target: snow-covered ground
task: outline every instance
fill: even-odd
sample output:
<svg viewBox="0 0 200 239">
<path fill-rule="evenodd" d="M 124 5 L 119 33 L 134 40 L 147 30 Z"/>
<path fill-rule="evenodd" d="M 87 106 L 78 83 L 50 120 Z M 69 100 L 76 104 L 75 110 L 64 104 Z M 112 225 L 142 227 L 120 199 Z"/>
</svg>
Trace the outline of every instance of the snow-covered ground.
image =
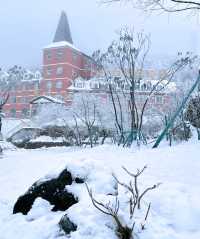
<svg viewBox="0 0 200 239">
<path fill-rule="evenodd" d="M 13 206 L 17 198 L 27 190 L 29 186 L 37 180 L 46 175 L 53 175 L 59 172 L 66 166 L 76 175 L 82 176 L 86 176 L 88 185 L 93 189 L 95 197 L 101 198 L 105 201 L 108 193 L 113 193 L 113 188 L 114 182 L 111 174 L 113 171 L 121 181 L 127 181 L 128 177 L 121 167 L 124 165 L 131 171 L 135 172 L 137 168 L 142 168 L 145 164 L 149 167 L 140 179 L 141 187 L 151 186 L 155 183 L 161 182 L 162 184 L 158 189 L 149 193 L 145 199 L 144 203 L 151 201 L 152 205 L 145 231 L 138 234 L 140 239 L 196 239 L 200 238 L 200 205 L 199 201 L 200 197 L 200 143 L 196 142 L 190 142 L 171 147 L 162 147 L 154 150 L 149 148 L 133 149 L 126 149 L 114 146 L 105 145 L 91 149 L 61 148 L 52 148 L 50 149 L 5 151 L 0 160 L 0 239 L 45 239 L 66 238 L 60 234 L 58 224 L 60 219 L 66 212 L 51 212 L 51 205 L 44 200 L 40 199 L 36 200 L 31 210 L 27 216 L 20 214 L 12 215 Z M 78 225 L 78 231 L 71 233 L 71 239 L 105 239 L 103 238 L 115 239 L 116 237 L 112 227 L 113 223 L 111 218 L 102 214 L 93 207 L 86 191 L 84 184 L 74 185 L 68 187 L 79 199 L 79 203 L 72 206 L 67 212 L 70 218 L 74 222 Z M 126 195 L 121 195 L 123 207 L 126 201 Z M 120 215 L 122 218 L 126 216 L 125 211 L 121 210 Z"/>
</svg>

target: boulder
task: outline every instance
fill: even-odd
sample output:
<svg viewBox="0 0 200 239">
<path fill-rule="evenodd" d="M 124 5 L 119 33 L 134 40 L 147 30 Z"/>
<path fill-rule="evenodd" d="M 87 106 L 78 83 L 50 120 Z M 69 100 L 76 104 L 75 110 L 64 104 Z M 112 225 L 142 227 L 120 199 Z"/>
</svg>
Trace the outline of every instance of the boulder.
<svg viewBox="0 0 200 239">
<path fill-rule="evenodd" d="M 67 215 L 64 215 L 61 219 L 59 223 L 59 225 L 62 231 L 63 230 L 66 234 L 70 234 L 72 232 L 77 230 L 77 225 L 76 225 L 72 222 L 71 221 Z"/>
<path fill-rule="evenodd" d="M 29 212 L 36 198 L 40 197 L 46 200 L 52 205 L 54 205 L 54 206 L 51 211 L 64 211 L 66 210 L 74 204 L 78 202 L 77 198 L 71 193 L 68 192 L 65 188 L 66 185 L 71 185 L 73 181 L 82 182 L 83 184 L 84 180 L 83 179 L 79 179 L 77 178 L 73 180 L 73 178 L 70 172 L 66 169 L 61 172 L 57 178 L 55 178 L 45 181 L 39 181 L 33 184 L 24 195 L 20 196 L 15 204 L 13 209 L 13 213 L 21 213 L 25 215 Z"/>
</svg>

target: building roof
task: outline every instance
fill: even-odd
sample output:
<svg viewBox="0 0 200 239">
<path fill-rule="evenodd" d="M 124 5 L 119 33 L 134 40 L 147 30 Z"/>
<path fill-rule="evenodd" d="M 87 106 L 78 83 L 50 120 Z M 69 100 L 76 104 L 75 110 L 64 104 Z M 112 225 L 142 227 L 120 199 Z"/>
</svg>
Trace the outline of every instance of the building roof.
<svg viewBox="0 0 200 239">
<path fill-rule="evenodd" d="M 63 101 L 58 99 L 51 96 L 39 96 L 30 101 L 30 104 L 42 104 L 51 103 L 62 104 L 66 103 Z"/>
<path fill-rule="evenodd" d="M 88 80 L 85 79 L 81 77 L 77 77 L 77 78 L 73 80 L 72 84 L 68 89 L 68 90 L 75 91 L 89 91 L 100 90 L 106 91 L 104 90 L 109 89 L 108 83 L 105 79 L 104 77 L 94 77 Z M 171 93 L 176 91 L 176 83 L 174 82 L 170 82 L 167 80 L 157 81 L 159 80 L 141 80 L 139 86 L 136 90 L 138 92 L 147 92 L 151 91 L 155 86 L 155 92 L 159 93 L 159 92 L 163 93 L 163 92 L 167 93 Z M 111 79 L 110 83 L 118 89 L 123 89 L 120 87 L 124 87 L 125 92 L 126 91 L 126 87 L 128 87 L 127 90 L 129 89 L 130 85 L 122 76 L 121 81 L 122 85 L 118 85 L 119 80 L 115 81 L 115 78 Z"/>
<path fill-rule="evenodd" d="M 69 47 L 79 52 L 81 52 L 81 50 L 80 50 L 70 43 L 66 41 L 61 41 L 59 42 L 54 42 L 50 44 L 49 45 L 44 47 L 44 49 L 55 48 L 65 47 Z"/>
<path fill-rule="evenodd" d="M 65 41 L 68 42 L 73 45 L 73 44 L 70 28 L 67 16 L 65 12 L 63 10 L 61 14 L 61 15 L 57 28 L 54 38 L 53 42 L 61 42 Z"/>
</svg>

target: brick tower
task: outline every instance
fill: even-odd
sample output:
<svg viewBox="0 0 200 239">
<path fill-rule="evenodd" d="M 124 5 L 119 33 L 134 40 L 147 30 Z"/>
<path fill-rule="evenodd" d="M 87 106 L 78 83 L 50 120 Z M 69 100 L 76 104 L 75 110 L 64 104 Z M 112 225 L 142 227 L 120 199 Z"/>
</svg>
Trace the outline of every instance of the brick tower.
<svg viewBox="0 0 200 239">
<path fill-rule="evenodd" d="M 62 12 L 57 28 L 54 38 L 53 43 L 44 48 L 43 55 L 43 80 L 41 83 L 41 93 L 44 95 L 49 95 L 57 97 L 67 101 L 67 89 L 71 84 L 74 79 L 79 76 L 86 78 L 90 78 L 93 74 L 94 64 L 91 58 L 82 52 L 74 46 L 72 38 L 69 24 L 67 16 L 64 11 Z"/>
</svg>

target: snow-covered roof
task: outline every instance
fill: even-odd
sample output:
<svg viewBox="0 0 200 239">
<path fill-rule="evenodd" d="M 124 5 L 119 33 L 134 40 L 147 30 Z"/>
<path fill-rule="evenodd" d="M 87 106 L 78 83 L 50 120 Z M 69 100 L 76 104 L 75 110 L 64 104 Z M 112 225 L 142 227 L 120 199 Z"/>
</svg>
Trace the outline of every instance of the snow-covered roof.
<svg viewBox="0 0 200 239">
<path fill-rule="evenodd" d="M 43 48 L 45 49 L 54 48 L 65 47 L 69 47 L 77 51 L 81 52 L 81 50 L 76 47 L 72 44 L 66 41 L 62 41 L 58 42 L 54 42 L 50 44 Z"/>
<path fill-rule="evenodd" d="M 107 85 L 108 87 L 108 83 L 104 78 L 100 77 L 95 77 L 88 80 L 84 79 L 85 78 L 78 77 L 73 81 L 71 86 L 67 89 L 72 90 L 76 90 L 81 91 L 85 90 L 88 91 L 96 89 L 100 89 L 105 90 L 105 86 Z M 161 89 L 165 91 L 172 92 L 176 91 L 176 83 L 174 82 L 168 82 L 167 80 L 163 80 L 160 82 L 157 80 L 141 80 L 140 83 L 140 88 L 136 90 L 139 91 L 148 91 L 152 89 L 152 87 L 156 86 L 156 90 L 160 90 Z M 110 82 L 118 88 L 122 87 L 123 84 L 125 88 L 127 86 L 131 87 L 130 86 L 130 83 L 125 80 L 121 79 L 120 83 L 118 86 L 119 80 L 117 82 L 113 77 Z"/>
<path fill-rule="evenodd" d="M 51 96 L 40 96 L 35 98 L 29 103 L 32 104 L 38 104 L 53 103 L 60 104 L 64 104 L 65 102 L 61 100 Z"/>
<path fill-rule="evenodd" d="M 21 82 L 34 82 L 38 81 L 38 83 L 41 79 L 42 81 L 42 78 L 34 78 L 36 77 L 29 79 L 21 79 Z"/>
<path fill-rule="evenodd" d="M 169 91 L 172 92 L 176 91 L 176 83 L 174 82 L 170 82 L 167 80 L 161 80 L 163 81 L 156 80 L 150 79 L 152 80 L 142 80 L 140 83 L 141 86 L 145 84 L 148 85 L 146 84 L 151 84 L 151 86 L 157 86 L 156 88 L 158 91 L 160 87 L 161 88 L 163 87 L 165 91 Z"/>
<path fill-rule="evenodd" d="M 0 71 L 0 76 L 3 76 L 8 77 L 10 75 L 5 71 Z"/>
</svg>

